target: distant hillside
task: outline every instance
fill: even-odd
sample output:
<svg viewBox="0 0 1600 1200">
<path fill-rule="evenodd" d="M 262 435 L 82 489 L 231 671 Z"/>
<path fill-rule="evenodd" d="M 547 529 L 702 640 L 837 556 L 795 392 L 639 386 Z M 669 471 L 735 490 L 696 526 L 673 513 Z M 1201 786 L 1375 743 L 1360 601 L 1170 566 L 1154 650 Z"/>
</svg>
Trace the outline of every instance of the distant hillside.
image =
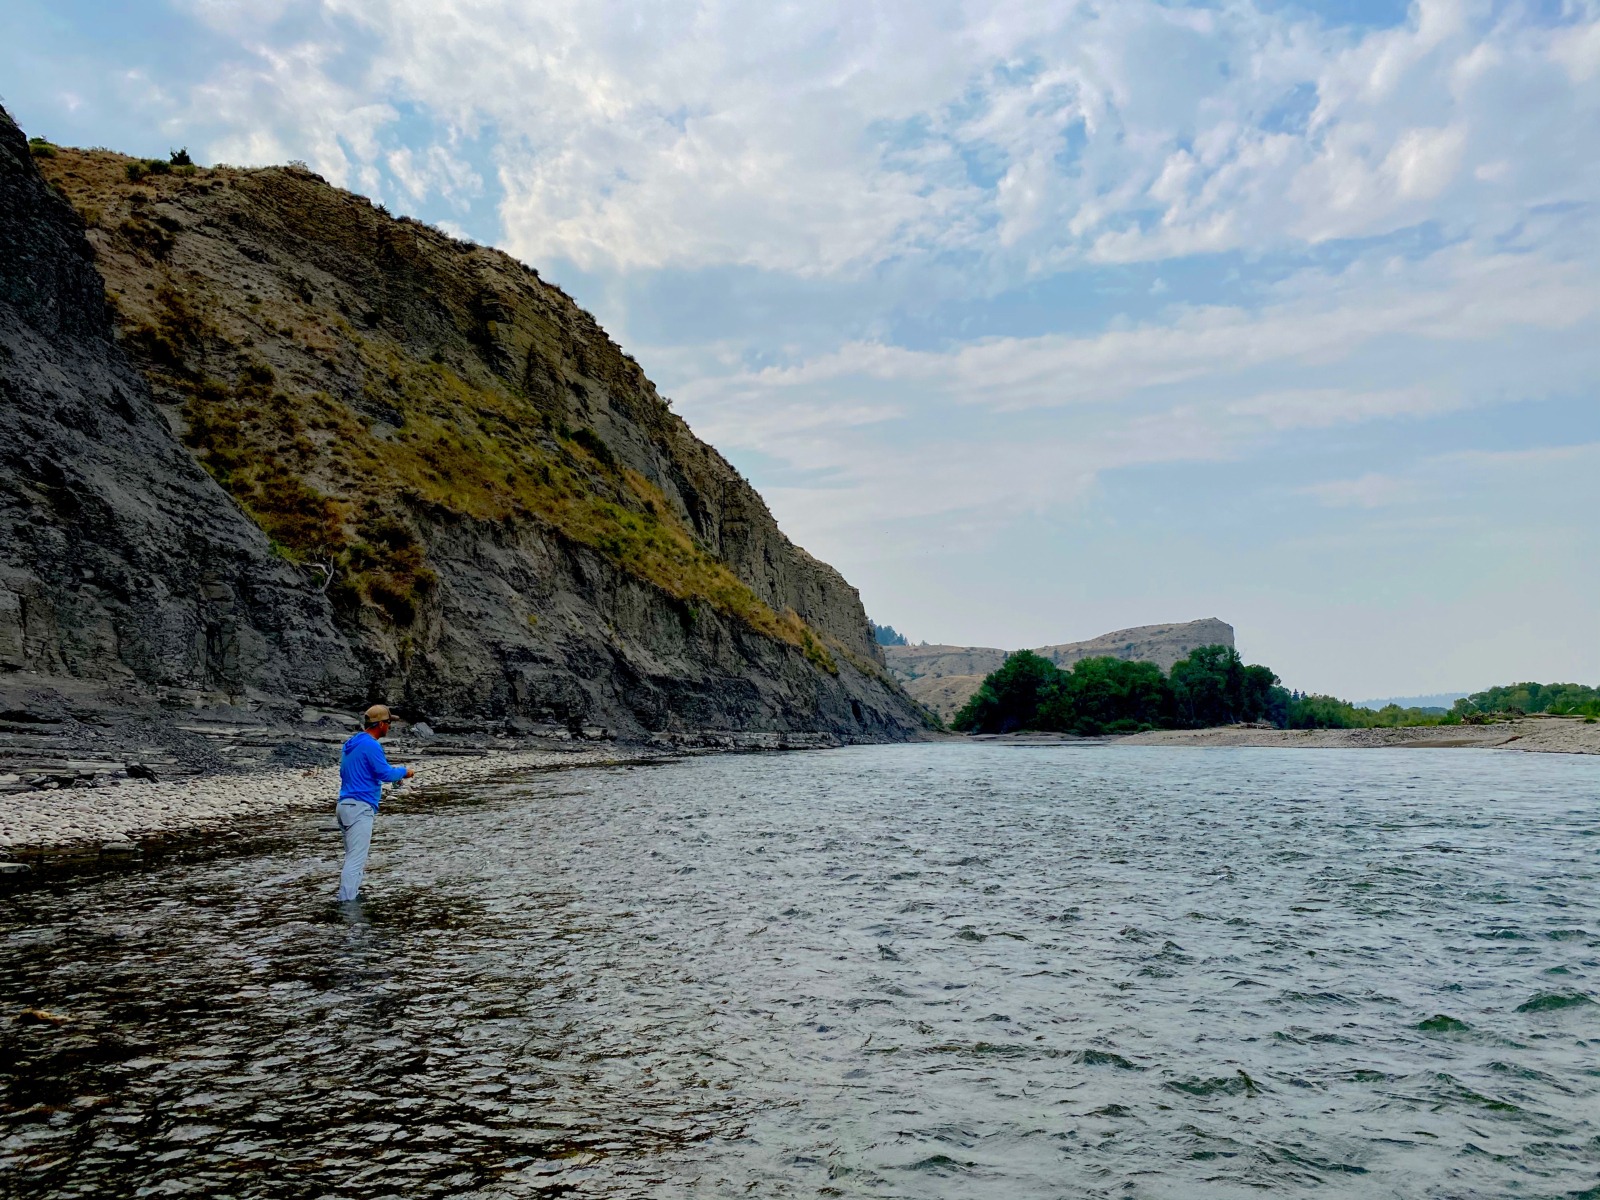
<svg viewBox="0 0 1600 1200">
<path fill-rule="evenodd" d="M 887 664 L 911 696 L 948 721 L 975 693 L 985 677 L 1002 665 L 1009 651 L 996 648 L 940 645 L 882 647 Z M 1183 623 L 1150 625 L 1115 631 L 1087 641 L 1039 647 L 1034 651 L 1062 668 L 1089 657 L 1108 657 L 1156 663 L 1164 671 L 1202 645 L 1235 645 L 1233 627 L 1218 619 L 1210 618 Z"/>
<path fill-rule="evenodd" d="M 1449 710 L 1456 700 L 1467 697 L 1467 693 L 1454 692 L 1423 695 L 1362 700 L 1354 702 L 1357 707 L 1378 710 L 1391 705 L 1408 708 Z"/>
</svg>

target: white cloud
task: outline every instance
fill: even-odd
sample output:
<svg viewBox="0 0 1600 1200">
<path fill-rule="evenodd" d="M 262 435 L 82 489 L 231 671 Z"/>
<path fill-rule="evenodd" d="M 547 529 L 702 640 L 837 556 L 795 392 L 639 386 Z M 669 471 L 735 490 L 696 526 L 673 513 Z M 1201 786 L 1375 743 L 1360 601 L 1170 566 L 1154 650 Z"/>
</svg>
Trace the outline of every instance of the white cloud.
<svg viewBox="0 0 1600 1200">
<path fill-rule="evenodd" d="M 1572 533 L 1517 505 L 1551 479 L 1593 507 L 1593 449 L 1439 454 L 1429 438 L 1493 438 L 1500 404 L 1547 399 L 1569 418 L 1589 419 L 1600 359 L 1600 0 L 1536 6 L 1421 0 L 1398 27 L 1354 31 L 1284 5 L 1009 0 L 767 5 L 745 0 L 178 0 L 233 51 L 199 79 L 142 76 L 126 93 L 173 130 L 213 129 L 211 157 L 249 163 L 302 157 L 335 182 L 449 210 L 483 236 L 483 204 L 496 203 L 504 246 L 540 267 L 584 272 L 584 295 L 708 440 L 769 469 L 763 490 L 790 534 L 851 572 L 895 552 L 961 544 L 992 586 L 898 583 L 902 612 L 976 610 L 995 592 L 993 622 L 1017 621 L 1037 572 L 1071 573 L 1072 555 L 1027 555 L 1029 569 L 979 555 L 1023 513 L 1057 522 L 1120 519 L 1107 497 L 1145 478 L 1147 511 L 1178 524 L 1204 503 L 1183 491 L 1196 463 L 1238 463 L 1235 506 L 1256 566 L 1213 565 L 1213 513 L 1193 540 L 1185 581 L 1215 573 L 1217 610 L 1286 567 L 1266 528 L 1313 520 L 1297 584 L 1251 618 L 1300 645 L 1308 597 L 1338 618 L 1345 587 L 1375 595 L 1409 572 L 1427 614 L 1437 585 L 1467 597 L 1503 563 L 1566 575 L 1567 611 L 1592 613 L 1593 556 L 1571 553 Z M 658 347 L 622 325 L 660 300 L 661 271 L 696 273 L 684 296 L 727 279 L 771 319 L 730 329 L 661 320 Z M 1494 518 L 1500 547 L 1489 557 L 1464 518 L 1445 547 L 1411 510 L 1445 494 Z M 1108 550 L 1096 582 L 1108 612 L 1129 602 L 1116 587 L 1160 539 L 1150 536 Z M 842 296 L 840 315 L 794 317 L 772 295 Z M 1176 572 L 1151 568 L 1146 616 L 1170 619 Z M 1392 650 L 1439 662 L 1440 646 L 1390 630 Z M 987 643 L 1037 644 L 1063 635 L 1043 627 L 1028 634 L 973 633 Z M 1373 567 L 1371 529 L 1391 535 L 1387 567 Z M 1291 454 L 1299 475 L 1249 490 Z M 1076 281 L 1101 289 L 1081 305 L 1058 299 Z M 1214 263 L 1177 261 L 1219 253 L 1237 274 L 1219 283 Z M 1056 622 L 1060 595 L 1033 599 Z M 1017 315 L 1034 284 L 1043 308 Z"/>
<path fill-rule="evenodd" d="M 872 538 L 884 520 L 939 517 L 984 523 L 1080 503 L 1107 471 L 1183 462 L 1214 462 L 1255 457 L 1287 437 L 1378 421 L 1418 421 L 1470 408 L 1563 395 L 1594 385 L 1600 339 L 1600 292 L 1592 286 L 1594 255 L 1560 263 L 1517 252 L 1483 255 L 1457 245 L 1414 263 L 1375 256 L 1334 275 L 1308 269 L 1285 281 L 1257 308 L 1210 306 L 1174 310 L 1160 321 L 1088 335 L 998 338 L 924 351 L 861 341 L 787 366 L 748 371 L 703 365 L 675 388 L 679 407 L 700 434 L 729 451 L 753 450 L 828 481 L 825 486 L 770 489 L 768 494 L 786 527 L 821 547 L 837 547 Z M 1397 495 L 1371 480 L 1330 485 L 1317 497 L 1370 506 Z M 851 413 L 848 429 L 834 414 Z"/>
<path fill-rule="evenodd" d="M 199 112 L 225 131 L 205 148 L 211 161 L 248 165 L 279 163 L 298 157 L 336 184 L 379 195 L 379 131 L 396 119 L 396 109 L 335 78 L 329 67 L 332 50 L 309 42 L 279 50 L 268 45 L 254 46 L 254 66 L 217 77 L 193 88 L 188 118 Z"/>
<path fill-rule="evenodd" d="M 459 206 L 472 196 L 482 192 L 482 181 L 475 171 L 443 146 L 433 144 L 420 154 L 408 146 L 400 146 L 384 155 L 385 164 L 413 200 L 420 201 L 435 193 Z"/>
<path fill-rule="evenodd" d="M 1469 400 L 1452 388 L 1420 384 L 1407 388 L 1364 391 L 1351 388 L 1311 388 L 1259 393 L 1221 406 L 1225 415 L 1253 425 L 1258 430 L 1281 432 L 1299 429 L 1320 429 L 1375 420 L 1427 417 L 1465 407 Z"/>
<path fill-rule="evenodd" d="M 190 0 L 190 8 L 255 60 L 229 63 L 197 97 L 251 154 L 294 147 L 339 178 L 362 182 L 386 154 L 373 135 L 406 105 L 418 106 L 448 131 L 494 129 L 506 245 L 531 260 L 567 259 L 589 270 L 740 264 L 805 275 L 856 275 L 886 261 L 952 251 L 992 258 L 1011 277 L 1083 261 L 1121 262 L 1378 235 L 1428 219 L 1479 237 L 1510 228 L 1526 204 L 1594 197 L 1600 164 L 1579 148 L 1600 142 L 1600 23 L 1573 20 L 1553 28 L 1516 20 L 1516 12 L 1430 0 L 1417 6 L 1409 25 L 1355 36 L 1285 11 L 1265 13 L 1247 4 L 1193 10 L 1138 0 L 1107 6 L 942 1 L 863 7 L 842 1 L 776 8 L 740 0 L 668 0 L 652 6 L 567 0 L 274 0 L 242 5 Z M 1537 97 L 1541 119 L 1528 123 L 1516 97 Z"/>
<path fill-rule="evenodd" d="M 1435 198 L 1447 188 L 1457 173 L 1465 140 L 1465 131 L 1459 127 L 1437 129 L 1413 129 L 1403 134 L 1384 160 L 1384 172 L 1393 179 L 1395 192 L 1402 200 L 1429 200 Z"/>
<path fill-rule="evenodd" d="M 1592 23 L 1577 25 L 1560 33 L 1552 40 L 1551 57 L 1564 67 L 1575 84 L 1588 82 L 1600 73 L 1600 20 Z"/>
<path fill-rule="evenodd" d="M 706 435 L 851 485 L 926 493 L 912 508 L 1081 495 L 1105 467 L 1227 453 L 1272 435 L 1559 392 L 1595 372 L 1575 346 L 1597 328 L 1593 211 L 1600 198 L 1600 80 L 1594 68 L 1600 11 L 1580 6 L 1552 26 L 1489 5 L 1423 0 L 1402 26 L 1357 33 L 1248 3 L 1193 9 L 1141 0 L 1112 5 L 945 1 L 864 7 L 841 0 L 780 8 L 737 0 L 667 0 L 657 5 L 521 0 L 187 0 L 191 11 L 241 48 L 191 99 L 227 130 L 215 154 L 250 161 L 300 154 L 335 181 L 376 190 L 383 170 L 410 198 L 469 203 L 482 182 L 459 155 L 459 139 L 490 130 L 506 246 L 536 263 L 559 258 L 616 278 L 664 267 L 750 266 L 795 276 L 864 278 L 882 265 L 954 257 L 974 289 L 999 288 L 1080 263 L 1129 263 L 1229 250 L 1276 254 L 1431 222 L 1446 247 L 1418 260 L 1369 249 L 1343 270 L 1300 269 L 1252 304 L 1187 302 L 1142 322 L 1086 334 L 990 337 L 919 350 L 861 335 L 762 371 L 741 368 L 741 347 L 666 348 L 657 362 L 699 362 L 666 382 Z M 987 413 L 989 428 L 944 455 L 922 430 L 902 448 L 865 450 L 853 433 Z M 1019 438 L 1006 421 L 1049 410 L 1076 413 L 1069 435 Z M 1019 455 L 1066 464 L 1048 485 L 1018 482 L 1003 464 Z M 1524 365 L 1507 357 L 1538 338 L 1560 350 Z M 422 113 L 426 132 L 394 136 L 406 113 Z M 789 339 L 776 327 L 762 348 L 770 353 Z"/>
<path fill-rule="evenodd" d="M 1329 507 L 1381 508 L 1404 502 L 1414 502 L 1424 494 L 1417 480 L 1376 473 L 1368 473 L 1356 478 L 1323 482 L 1302 489 L 1305 494 L 1315 497 Z"/>
<path fill-rule="evenodd" d="M 1560 331 L 1594 326 L 1600 315 L 1600 290 L 1592 284 L 1593 258 L 1556 263 L 1520 254 L 1477 255 L 1464 246 L 1446 250 L 1419 264 L 1363 262 L 1336 276 L 1308 270 L 1276 288 L 1275 301 L 1258 310 L 1219 306 L 1179 308 L 1158 322 L 1086 336 L 1053 335 L 986 339 L 942 351 L 915 351 L 880 343 L 853 343 L 807 362 L 706 380 L 682 393 L 687 401 L 803 394 L 853 380 L 875 386 L 902 384 L 993 412 L 1119 401 L 1132 393 L 1275 365 L 1304 369 L 1341 361 L 1376 339 L 1403 338 L 1470 344 L 1522 327 Z"/>
<path fill-rule="evenodd" d="M 1570 484 L 1575 476 L 1591 482 L 1600 475 L 1600 442 L 1495 451 L 1475 450 L 1428 456 L 1399 473 L 1369 472 L 1355 478 L 1324 481 L 1301 489 L 1330 507 L 1386 508 L 1423 503 L 1442 511 L 1467 502 L 1492 479 L 1516 479 L 1525 503 L 1534 502 L 1533 492 L 1541 486 L 1553 492 L 1557 503 L 1570 502 L 1574 497 Z"/>
</svg>

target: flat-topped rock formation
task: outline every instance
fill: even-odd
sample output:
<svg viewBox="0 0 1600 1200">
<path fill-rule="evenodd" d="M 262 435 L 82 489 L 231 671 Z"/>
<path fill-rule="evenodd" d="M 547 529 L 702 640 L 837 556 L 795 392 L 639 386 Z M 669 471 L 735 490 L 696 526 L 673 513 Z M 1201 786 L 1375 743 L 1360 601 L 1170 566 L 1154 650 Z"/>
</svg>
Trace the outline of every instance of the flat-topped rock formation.
<svg viewBox="0 0 1600 1200">
<path fill-rule="evenodd" d="M 1011 651 L 996 648 L 941 645 L 883 647 L 887 665 L 912 697 L 948 720 L 972 697 L 986 676 L 1001 666 Z M 1208 645 L 1235 645 L 1233 626 L 1214 617 L 1182 623 L 1149 625 L 1119 630 L 1086 641 L 1038 647 L 1034 652 L 1065 668 L 1088 657 L 1107 657 L 1156 663 L 1164 671 L 1196 649 Z"/>
</svg>

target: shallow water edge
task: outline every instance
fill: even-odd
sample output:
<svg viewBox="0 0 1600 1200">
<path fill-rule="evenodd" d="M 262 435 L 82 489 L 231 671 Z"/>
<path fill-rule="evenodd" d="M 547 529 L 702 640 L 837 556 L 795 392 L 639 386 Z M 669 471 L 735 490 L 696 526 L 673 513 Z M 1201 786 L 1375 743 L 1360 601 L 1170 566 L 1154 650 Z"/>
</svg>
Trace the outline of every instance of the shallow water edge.
<svg viewBox="0 0 1600 1200">
<path fill-rule="evenodd" d="M 951 745 L 706 758 L 516 778 L 384 808 L 367 904 L 344 914 L 328 903 L 338 844 L 307 814 L 247 853 L 165 863 L 0 897 L 0 991 L 19 1011 L 0 1061 L 0 1166 L 19 1197 L 158 1194 L 269 1196 L 613 1196 L 860 1195 L 917 1197 L 1570 1196 L 1599 1185 L 1600 858 L 1593 759 L 1480 753 L 1038 748 Z"/>
</svg>

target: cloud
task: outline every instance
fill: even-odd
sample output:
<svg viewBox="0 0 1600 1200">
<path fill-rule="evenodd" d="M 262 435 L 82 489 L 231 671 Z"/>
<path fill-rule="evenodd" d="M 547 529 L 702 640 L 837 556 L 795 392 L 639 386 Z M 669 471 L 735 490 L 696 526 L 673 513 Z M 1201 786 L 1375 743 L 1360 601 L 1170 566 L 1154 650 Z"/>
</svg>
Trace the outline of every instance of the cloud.
<svg viewBox="0 0 1600 1200">
<path fill-rule="evenodd" d="M 1566 69 L 1574 84 L 1586 83 L 1600 74 L 1600 20 L 1586 24 L 1578 24 L 1561 31 L 1551 38 L 1551 57 Z"/>
<path fill-rule="evenodd" d="M 1590 612 L 1594 557 L 1549 548 L 1576 536 L 1525 507 L 1526 496 L 1592 501 L 1600 307 L 1600 0 L 1536 4 L 1422 0 L 1387 28 L 1344 25 L 1303 5 L 1003 0 L 773 5 L 744 0 L 174 0 L 208 39 L 175 70 L 118 61 L 84 108 L 115 95 L 143 124 L 214 159 L 249 163 L 303 158 L 328 177 L 497 243 L 568 285 L 638 357 L 699 433 L 748 467 L 789 533 L 930 627 L 960 611 L 1003 626 L 1032 603 L 1056 622 L 1063 596 L 1101 596 L 1106 613 L 1134 604 L 1131 579 L 1145 571 L 1148 619 L 1223 607 L 1295 569 L 1297 582 L 1253 618 L 1299 646 L 1307 602 L 1338 616 L 1344 589 L 1376 595 L 1406 573 L 1429 605 L 1437 579 L 1468 597 L 1504 563 L 1567 574 L 1568 610 Z M 1091 526 L 1111 527 L 1091 586 L 1034 595 L 1036 577 L 1074 575 Z M 958 546 L 976 582 L 893 573 L 883 560 L 944 562 Z M 1058 640 L 1053 628 L 1009 636 L 998 626 L 974 637 L 999 645 Z M 1489 556 L 1465 512 L 1495 523 L 1499 558 Z M 1048 553 L 1017 531 L 1074 531 Z M 1374 567 L 1372 530 L 1383 528 L 1392 560 Z M 1258 555 L 1228 560 L 1223 527 Z M 1393 646 L 1420 657 L 1427 640 L 1406 635 Z"/>
<path fill-rule="evenodd" d="M 1247 371 L 1277 367 L 1301 376 L 1329 363 L 1342 363 L 1379 341 L 1473 345 L 1523 329 L 1567 335 L 1578 329 L 1593 331 L 1600 318 L 1600 291 L 1592 282 L 1595 256 L 1553 262 L 1525 254 L 1476 255 L 1471 247 L 1450 247 L 1420 262 L 1400 263 L 1386 258 L 1359 261 L 1338 275 L 1307 269 L 1276 286 L 1263 306 L 1180 306 L 1145 324 L 1086 336 L 1050 335 L 983 339 L 944 350 L 913 350 L 879 342 L 854 342 L 805 362 L 703 378 L 680 392 L 689 404 L 740 404 L 755 397 L 815 396 L 819 390 L 855 386 L 860 393 L 891 394 L 900 387 L 997 412 L 1113 403 L 1142 392 L 1224 377 L 1233 383 Z M 1329 394 L 1323 389 L 1277 388 L 1257 398 L 1232 398 L 1227 409 L 1235 415 L 1257 414 L 1282 428 L 1300 410 L 1311 425 L 1328 420 L 1298 401 Z M 1437 411 L 1451 379 L 1374 390 L 1354 410 L 1365 415 L 1386 415 L 1402 411 Z"/>
<path fill-rule="evenodd" d="M 408 146 L 401 146 L 389 151 L 383 159 L 389 170 L 414 200 L 423 200 L 434 193 L 459 206 L 482 191 L 482 180 L 471 168 L 443 146 L 433 145 L 420 154 Z"/>
<path fill-rule="evenodd" d="M 1353 33 L 1286 9 L 1186 8 L 1139 0 L 1114 5 L 998 3 L 974 7 L 948 0 L 865 8 L 841 2 L 775 8 L 739 0 L 666 0 L 650 7 L 569 0 L 274 0 L 247 6 L 190 0 L 190 12 L 238 42 L 240 55 L 194 92 L 194 110 L 231 129 L 218 150 L 242 158 L 293 149 L 336 177 L 365 184 L 388 155 L 377 132 L 411 107 L 429 113 L 443 146 L 465 129 L 493 128 L 505 245 L 531 261 L 567 260 L 588 271 L 741 265 L 801 275 L 856 276 L 887 263 L 952 254 L 980 257 L 1013 280 L 1085 262 L 1131 262 L 1381 235 L 1427 220 L 1472 237 L 1504 232 L 1528 204 L 1594 197 L 1600 166 L 1582 147 L 1600 142 L 1600 19 L 1586 6 L 1554 25 L 1518 19 L 1518 9 L 1427 1 L 1403 27 Z M 1515 97 L 1537 97 L 1541 119 L 1528 123 Z M 439 147 L 409 147 L 423 161 Z"/>
<path fill-rule="evenodd" d="M 1600 290 L 1593 287 L 1593 254 L 1556 262 L 1526 253 L 1480 254 L 1461 244 L 1411 262 L 1380 255 L 1357 260 L 1339 273 L 1306 268 L 1277 284 L 1260 306 L 1180 306 L 1147 323 L 1088 335 L 993 338 L 932 351 L 864 341 L 786 365 L 752 369 L 700 366 L 676 388 L 679 407 L 699 432 L 731 454 L 747 449 L 827 480 L 826 486 L 777 488 L 768 494 L 780 516 L 799 536 L 833 548 L 873 538 L 884 520 L 957 519 L 987 527 L 1021 513 L 1082 506 L 1107 473 L 1166 465 L 1259 459 L 1287 439 L 1376 423 L 1417 423 L 1472 409 L 1574 394 L 1593 386 L 1600 335 Z M 1306 492 L 1325 504 L 1373 507 L 1402 498 L 1403 486 L 1372 477 Z"/>
<path fill-rule="evenodd" d="M 1356 478 L 1332 480 L 1307 486 L 1300 491 L 1330 507 L 1387 508 L 1425 503 L 1442 509 L 1467 501 L 1492 481 L 1516 480 L 1524 503 L 1530 503 L 1536 490 L 1553 490 L 1558 504 L 1571 498 L 1570 483 L 1573 478 L 1592 480 L 1600 474 L 1600 442 L 1495 451 L 1471 450 L 1425 457 L 1401 473 L 1368 472 Z"/>
<path fill-rule="evenodd" d="M 1302 493 L 1314 497 L 1329 507 L 1379 508 L 1416 500 L 1424 494 L 1417 480 L 1376 473 L 1368 473 L 1356 478 L 1323 482 L 1303 488 Z"/>
<path fill-rule="evenodd" d="M 205 147 L 209 160 L 248 165 L 302 159 L 337 185 L 381 195 L 379 133 L 396 119 L 396 110 L 386 102 L 370 100 L 362 91 L 336 79 L 329 66 L 334 51 L 309 41 L 281 49 L 266 45 L 254 45 L 251 65 L 200 84 L 191 91 L 189 114 L 199 111 L 225 130 Z M 186 120 L 181 112 L 168 119 L 174 128 L 181 128 Z"/>
<path fill-rule="evenodd" d="M 1298 267 L 1231 303 L 1181 294 L 1162 270 L 1146 317 L 1087 332 L 948 338 L 933 348 L 904 345 L 887 319 L 819 350 L 783 352 L 784 330 L 774 328 L 750 367 L 749 345 L 661 348 L 666 380 L 704 431 L 719 441 L 848 477 L 859 468 L 829 430 L 875 430 L 980 408 L 992 421 L 981 437 L 1002 446 L 1006 416 L 1053 410 L 1083 412 L 1071 436 L 1119 463 L 1139 461 L 1140 422 L 1167 420 L 1197 452 L 1279 434 L 1559 392 L 1594 370 L 1572 346 L 1595 325 L 1600 162 L 1585 148 L 1600 143 L 1600 8 L 1588 2 L 1541 20 L 1513 7 L 1423 0 L 1394 28 L 1344 29 L 1290 8 L 1020 2 L 769 6 L 738 0 L 664 0 L 658 5 L 520 0 L 185 0 L 189 13 L 238 50 L 187 95 L 221 130 L 212 153 L 238 162 L 302 156 L 335 181 L 466 212 L 487 190 L 461 145 L 485 132 L 506 247 L 536 263 L 567 262 L 613 282 L 658 272 L 741 267 L 778 276 L 864 281 L 893 270 L 909 290 L 939 271 L 982 293 L 1097 264 L 1166 263 L 1197 255 L 1300 256 Z M 1536 343 L 1560 348 L 1530 369 L 1509 365 L 1506 348 Z M 1312 262 L 1315 247 L 1364 239 L 1344 266 Z M 1383 237 L 1420 226 L 1431 251 L 1384 246 Z M 886 288 L 887 307 L 917 299 Z"/>
</svg>

